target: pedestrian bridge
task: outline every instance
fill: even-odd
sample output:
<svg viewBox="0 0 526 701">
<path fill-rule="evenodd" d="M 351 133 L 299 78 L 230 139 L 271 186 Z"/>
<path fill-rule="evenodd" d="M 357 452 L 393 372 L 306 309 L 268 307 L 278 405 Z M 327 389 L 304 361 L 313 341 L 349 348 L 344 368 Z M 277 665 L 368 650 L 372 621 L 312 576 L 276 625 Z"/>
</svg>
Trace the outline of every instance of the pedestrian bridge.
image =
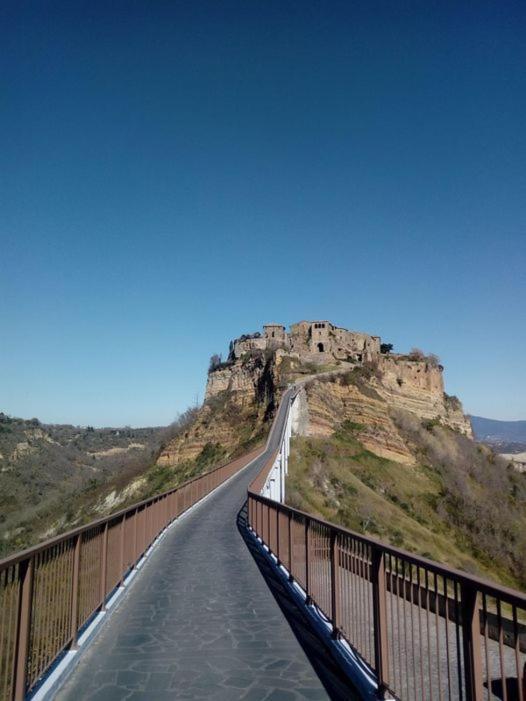
<svg viewBox="0 0 526 701">
<path fill-rule="evenodd" d="M 191 699 L 294 701 L 298 699 L 501 699 L 526 701 L 526 596 L 333 525 L 284 504 L 290 437 L 294 426 L 296 388 L 286 391 L 265 447 L 174 489 L 4 560 L 0 564 L 0 701 L 20 701 L 27 698 L 89 701 Z"/>
</svg>

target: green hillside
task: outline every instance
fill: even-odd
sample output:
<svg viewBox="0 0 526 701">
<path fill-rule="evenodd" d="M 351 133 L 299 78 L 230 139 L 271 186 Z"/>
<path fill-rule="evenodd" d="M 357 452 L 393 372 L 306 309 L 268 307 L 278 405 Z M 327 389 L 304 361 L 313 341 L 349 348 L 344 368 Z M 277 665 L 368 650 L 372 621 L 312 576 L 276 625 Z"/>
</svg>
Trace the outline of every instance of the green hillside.
<svg viewBox="0 0 526 701">
<path fill-rule="evenodd" d="M 369 535 L 451 566 L 489 577 L 509 585 L 526 588 L 526 475 L 517 473 L 496 460 L 493 453 L 452 431 L 429 422 L 422 423 L 414 416 L 399 413 L 395 418 L 398 429 L 411 447 L 416 459 L 414 467 L 381 458 L 365 449 L 356 437 L 361 427 L 347 421 L 329 438 L 294 438 L 287 487 L 287 502 L 294 507 L 305 510 L 358 532 Z"/>
</svg>

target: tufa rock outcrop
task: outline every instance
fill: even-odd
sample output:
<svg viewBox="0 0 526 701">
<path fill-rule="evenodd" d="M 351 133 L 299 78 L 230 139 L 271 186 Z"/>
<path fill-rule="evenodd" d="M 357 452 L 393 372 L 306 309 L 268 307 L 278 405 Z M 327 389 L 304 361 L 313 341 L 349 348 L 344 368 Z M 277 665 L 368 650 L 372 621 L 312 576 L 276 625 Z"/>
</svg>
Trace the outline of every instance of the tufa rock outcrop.
<svg viewBox="0 0 526 701">
<path fill-rule="evenodd" d="M 244 335 L 231 342 L 227 361 L 221 362 L 220 356 L 213 356 L 209 371 L 204 404 L 188 431 L 167 445 L 158 459 L 159 465 L 173 465 L 196 458 L 208 443 L 221 446 L 228 457 L 264 435 L 284 388 L 292 381 L 304 383 L 301 434 L 311 436 L 328 436 L 346 420 L 360 425 L 360 439 L 367 448 L 378 455 L 407 464 L 414 463 L 413 455 L 399 434 L 392 419 L 393 410 L 409 411 L 423 420 L 437 422 L 469 437 L 472 435 L 469 419 L 464 416 L 460 402 L 444 393 L 443 369 L 435 357 L 416 352 L 409 355 L 383 353 L 379 336 L 347 330 L 324 321 L 304 321 L 291 325 L 289 332 L 280 324 L 266 324 L 262 333 Z"/>
</svg>

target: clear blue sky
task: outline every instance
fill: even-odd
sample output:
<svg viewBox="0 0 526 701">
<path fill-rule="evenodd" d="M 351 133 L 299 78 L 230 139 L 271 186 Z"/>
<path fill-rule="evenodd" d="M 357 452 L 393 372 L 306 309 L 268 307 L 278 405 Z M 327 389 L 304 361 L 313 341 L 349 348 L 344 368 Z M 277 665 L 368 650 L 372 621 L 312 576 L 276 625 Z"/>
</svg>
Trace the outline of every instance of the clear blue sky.
<svg viewBox="0 0 526 701">
<path fill-rule="evenodd" d="M 327 318 L 344 327 L 379 334 L 401 351 L 417 346 L 440 355 L 446 367 L 447 391 L 460 395 L 467 411 L 494 418 L 526 419 L 526 5 L 522 2 L 292 2 L 280 1 L 196 2 L 13 2 L 0 7 L 0 200 L 0 411 L 46 421 L 101 425 L 165 424 L 203 393 L 209 355 L 226 351 L 230 339 L 270 321 L 287 324 L 302 319 Z"/>
</svg>

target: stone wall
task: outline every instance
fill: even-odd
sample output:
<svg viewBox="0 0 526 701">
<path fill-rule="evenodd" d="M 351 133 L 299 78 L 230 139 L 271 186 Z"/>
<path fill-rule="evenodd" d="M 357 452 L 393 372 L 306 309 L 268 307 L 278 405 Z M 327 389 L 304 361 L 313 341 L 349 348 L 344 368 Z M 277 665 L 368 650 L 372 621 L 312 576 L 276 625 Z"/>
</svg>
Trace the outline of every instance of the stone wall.
<svg viewBox="0 0 526 701">
<path fill-rule="evenodd" d="M 242 337 L 233 341 L 230 354 L 229 359 L 234 361 L 240 359 L 244 354 L 252 352 L 256 350 L 265 350 L 267 347 L 267 339 L 260 335 L 251 335 Z"/>
<path fill-rule="evenodd" d="M 380 338 L 363 333 L 351 331 L 335 326 L 330 321 L 302 321 L 292 325 L 289 336 L 291 350 L 306 357 L 311 361 L 325 363 L 336 360 L 359 363 L 372 360 L 380 354 Z"/>
</svg>

